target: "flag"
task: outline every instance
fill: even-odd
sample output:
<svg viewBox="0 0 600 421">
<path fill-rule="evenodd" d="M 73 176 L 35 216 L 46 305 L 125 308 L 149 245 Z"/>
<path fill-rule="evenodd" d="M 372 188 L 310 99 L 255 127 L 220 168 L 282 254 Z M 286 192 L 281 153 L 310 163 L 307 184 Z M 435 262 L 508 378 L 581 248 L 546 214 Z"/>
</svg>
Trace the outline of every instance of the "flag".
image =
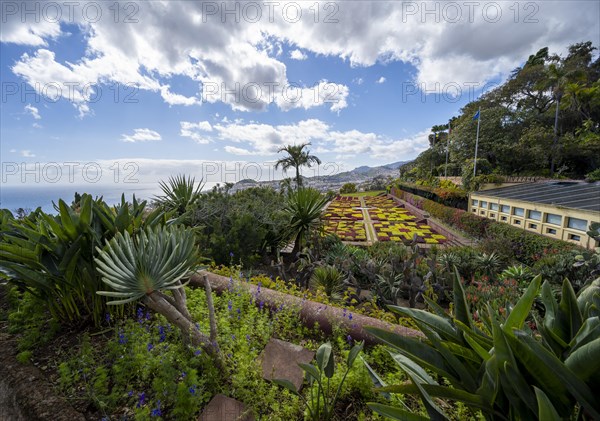
<svg viewBox="0 0 600 421">
<path fill-rule="evenodd" d="M 473 117 L 473 120 L 478 120 L 480 117 L 480 111 L 479 109 Z"/>
</svg>

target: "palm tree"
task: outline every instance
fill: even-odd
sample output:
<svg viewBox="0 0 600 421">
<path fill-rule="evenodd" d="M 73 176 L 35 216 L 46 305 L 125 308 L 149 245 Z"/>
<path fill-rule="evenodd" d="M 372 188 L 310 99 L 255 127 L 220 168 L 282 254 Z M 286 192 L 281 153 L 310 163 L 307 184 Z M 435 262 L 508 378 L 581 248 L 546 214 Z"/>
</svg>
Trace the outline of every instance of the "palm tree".
<svg viewBox="0 0 600 421">
<path fill-rule="evenodd" d="M 310 235 L 311 231 L 318 228 L 320 221 L 322 211 L 329 199 L 317 190 L 310 188 L 301 188 L 289 195 L 288 199 L 283 211 L 289 220 L 288 228 L 285 237 L 287 239 L 294 239 L 293 255 L 300 251 L 302 246 Z"/>
<path fill-rule="evenodd" d="M 97 248 L 99 255 L 95 260 L 104 283 L 112 289 L 111 291 L 100 291 L 96 294 L 117 298 L 107 305 L 118 305 L 140 300 L 149 308 L 162 315 L 171 323 L 181 330 L 184 343 L 190 343 L 195 347 L 200 347 L 213 357 L 215 364 L 223 366 L 220 350 L 216 340 L 216 328 L 211 317 L 211 328 L 210 337 L 202 333 L 196 326 L 187 308 L 186 296 L 181 279 L 190 273 L 197 265 L 198 257 L 193 230 L 172 225 L 146 229 L 133 239 L 126 230 L 124 234 L 118 233 L 103 249 Z M 209 287 L 207 288 L 209 316 L 213 310 Z M 164 293 L 170 291 L 170 296 Z"/>
<path fill-rule="evenodd" d="M 300 188 L 302 184 L 300 173 L 300 166 L 306 166 L 310 168 L 314 164 L 321 165 L 320 159 L 314 155 L 310 155 L 310 151 L 304 151 L 304 148 L 310 145 L 310 142 L 298 145 L 288 145 L 279 149 L 278 152 L 285 152 L 289 155 L 278 160 L 275 165 L 275 169 L 279 169 L 280 165 L 284 172 L 293 167 L 296 171 L 296 183 L 298 188 Z"/>
</svg>

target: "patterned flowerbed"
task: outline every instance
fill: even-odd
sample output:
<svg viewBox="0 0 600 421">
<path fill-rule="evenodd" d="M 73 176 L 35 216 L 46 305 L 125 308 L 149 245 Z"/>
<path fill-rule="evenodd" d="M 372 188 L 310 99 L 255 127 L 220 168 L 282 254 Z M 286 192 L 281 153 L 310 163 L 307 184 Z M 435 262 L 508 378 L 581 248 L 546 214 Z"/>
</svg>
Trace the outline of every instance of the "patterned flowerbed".
<svg viewBox="0 0 600 421">
<path fill-rule="evenodd" d="M 373 229 L 378 241 L 395 241 L 402 242 L 411 241 L 416 233 L 418 242 L 428 244 L 437 244 L 445 242 L 447 238 L 435 232 L 425 223 L 417 221 L 416 217 L 400 206 L 392 199 L 385 196 L 364 196 L 363 200 L 367 208 Z M 367 241 L 366 224 L 363 217 L 360 198 L 353 196 L 338 196 L 331 202 L 324 215 L 325 221 L 324 234 L 337 234 L 342 241 L 362 242 Z"/>
<path fill-rule="evenodd" d="M 330 219 L 325 222 L 324 230 L 326 234 L 335 234 L 339 236 L 342 241 L 366 241 L 367 239 L 364 221 L 347 221 Z"/>
</svg>

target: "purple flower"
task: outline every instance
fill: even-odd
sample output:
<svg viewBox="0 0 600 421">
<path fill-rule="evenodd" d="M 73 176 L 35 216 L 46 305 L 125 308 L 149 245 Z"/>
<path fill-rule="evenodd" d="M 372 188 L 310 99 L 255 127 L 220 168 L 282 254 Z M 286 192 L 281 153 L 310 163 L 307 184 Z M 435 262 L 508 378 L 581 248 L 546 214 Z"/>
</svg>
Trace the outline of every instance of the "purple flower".
<svg viewBox="0 0 600 421">
<path fill-rule="evenodd" d="M 196 385 L 194 385 L 189 388 L 189 393 L 193 395 L 195 395 L 196 391 Z"/>
<path fill-rule="evenodd" d="M 147 350 L 150 351 L 151 351 L 154 347 L 152 343 L 148 343 L 147 346 Z"/>
<path fill-rule="evenodd" d="M 352 313 L 349 313 L 348 317 L 350 321 L 351 320 L 353 319 Z"/>
<path fill-rule="evenodd" d="M 184 370 L 181 374 L 181 377 L 184 378 L 188 375 L 187 374 Z"/>
<path fill-rule="evenodd" d="M 159 342 L 163 343 L 166 339 L 166 334 L 163 326 L 161 324 L 159 327 L 158 325 L 159 337 Z"/>
<path fill-rule="evenodd" d="M 232 341 L 233 340 L 237 339 L 236 338 L 234 334 L 231 334 Z"/>
<path fill-rule="evenodd" d="M 196 356 L 197 356 L 201 355 L 201 351 L 202 353 L 201 349 L 199 349 L 195 351 L 194 354 Z"/>
<path fill-rule="evenodd" d="M 231 250 L 229 254 L 232 259 L 234 256 L 234 254 Z"/>
<path fill-rule="evenodd" d="M 228 310 L 231 311 L 232 309 L 232 302 L 230 299 L 228 302 Z"/>
<path fill-rule="evenodd" d="M 250 335 L 246 334 L 246 339 L 249 343 L 251 340 Z"/>
<path fill-rule="evenodd" d="M 127 340 L 123 332 L 121 330 L 119 333 L 119 344 L 123 345 L 123 344 L 127 343 Z"/>
<path fill-rule="evenodd" d="M 106 313 L 105 316 L 105 321 L 108 323 L 110 323 L 111 319 L 110 313 Z"/>
<path fill-rule="evenodd" d="M 259 306 L 260 310 L 263 310 L 264 304 L 265 303 L 261 300 L 259 303 Z"/>
<path fill-rule="evenodd" d="M 145 392 L 141 392 L 143 393 L 139 394 L 139 398 L 138 400 L 137 407 L 139 408 L 145 404 L 145 401 L 146 397 Z"/>
<path fill-rule="evenodd" d="M 133 396 L 134 393 L 132 389 L 131 391 L 128 392 L 128 396 L 130 397 Z"/>
<path fill-rule="evenodd" d="M 157 408 L 153 409 L 151 412 L 151 417 L 155 417 L 162 416 L 162 413 L 160 407 L 160 400 L 158 400 L 157 403 Z"/>
<path fill-rule="evenodd" d="M 240 308 L 236 308 L 238 309 L 236 310 L 238 315 L 242 313 L 241 312 Z"/>
<path fill-rule="evenodd" d="M 347 338 L 346 338 L 349 345 L 352 346 L 353 342 L 352 336 L 351 335 L 347 335 Z"/>
<path fill-rule="evenodd" d="M 146 311 L 146 315 L 145 316 L 146 320 L 150 320 L 151 318 L 151 313 L 148 311 Z"/>
<path fill-rule="evenodd" d="M 141 307 L 137 309 L 137 314 L 138 322 L 142 323 L 143 321 L 143 317 L 144 317 L 143 313 L 143 309 Z"/>
</svg>

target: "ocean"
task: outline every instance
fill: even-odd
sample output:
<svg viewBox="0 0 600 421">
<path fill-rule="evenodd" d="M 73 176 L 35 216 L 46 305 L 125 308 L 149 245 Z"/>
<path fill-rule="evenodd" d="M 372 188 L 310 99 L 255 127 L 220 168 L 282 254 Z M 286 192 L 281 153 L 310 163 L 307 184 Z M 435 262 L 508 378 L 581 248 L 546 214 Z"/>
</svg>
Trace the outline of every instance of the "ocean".
<svg viewBox="0 0 600 421">
<path fill-rule="evenodd" d="M 110 205 L 118 204 L 121 200 L 121 195 L 124 194 L 127 201 L 131 202 L 134 194 L 137 199 L 148 200 L 162 193 L 158 185 L 136 185 L 135 187 L 127 188 L 120 186 L 118 191 L 114 186 L 100 186 L 87 184 L 80 186 L 72 185 L 64 186 L 48 185 L 43 187 L 37 186 L 8 186 L 4 185 L 0 186 L 0 208 L 8 209 L 13 213 L 20 208 L 31 210 L 41 207 L 44 212 L 49 213 L 56 213 L 53 206 L 53 202 L 57 204 L 59 199 L 63 199 L 66 203 L 70 205 L 74 198 L 75 193 L 88 193 L 96 197 L 102 196 L 104 201 Z"/>
</svg>

